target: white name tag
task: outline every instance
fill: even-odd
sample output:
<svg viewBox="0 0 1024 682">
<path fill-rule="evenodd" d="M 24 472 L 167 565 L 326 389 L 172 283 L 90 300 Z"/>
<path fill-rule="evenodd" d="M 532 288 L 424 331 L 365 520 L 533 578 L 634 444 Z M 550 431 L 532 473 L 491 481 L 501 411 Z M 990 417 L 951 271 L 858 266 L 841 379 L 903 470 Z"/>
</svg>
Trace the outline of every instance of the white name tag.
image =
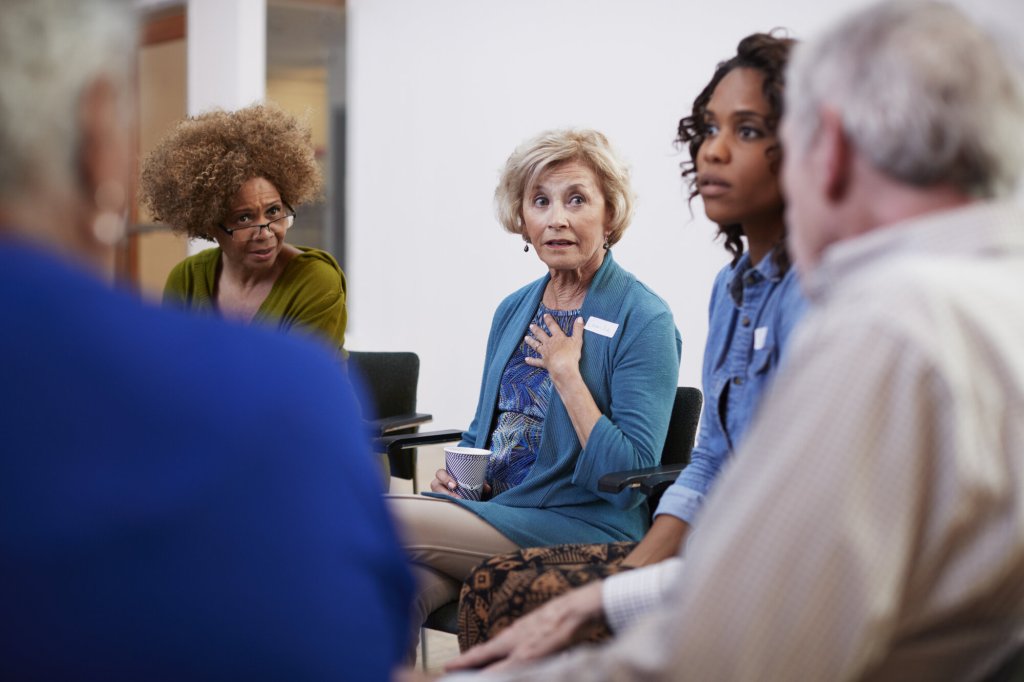
<svg viewBox="0 0 1024 682">
<path fill-rule="evenodd" d="M 754 350 L 759 350 L 765 347 L 768 331 L 768 327 L 759 327 L 754 330 Z"/>
<path fill-rule="evenodd" d="M 614 337 L 619 325 L 615 323 L 592 316 L 587 320 L 584 329 L 609 338 Z"/>
</svg>

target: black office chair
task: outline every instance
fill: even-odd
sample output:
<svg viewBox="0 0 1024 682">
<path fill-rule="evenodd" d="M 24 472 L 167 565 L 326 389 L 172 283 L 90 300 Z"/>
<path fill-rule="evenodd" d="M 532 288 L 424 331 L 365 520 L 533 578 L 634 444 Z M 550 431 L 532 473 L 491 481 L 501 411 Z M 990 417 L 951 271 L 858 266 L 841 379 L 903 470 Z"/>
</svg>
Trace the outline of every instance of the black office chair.
<svg viewBox="0 0 1024 682">
<path fill-rule="evenodd" d="M 620 492 L 627 488 L 633 488 L 647 496 L 649 509 L 652 515 L 662 494 L 688 464 L 694 444 L 703 403 L 702 391 L 694 387 L 677 387 L 677 391 L 660 466 L 606 474 L 598 482 L 599 489 L 604 492 Z"/>
<path fill-rule="evenodd" d="M 627 488 L 634 488 L 648 497 L 648 507 L 652 515 L 656 507 L 658 498 L 688 463 L 695 441 L 703 400 L 702 391 L 693 387 L 677 387 L 667 435 L 661 456 L 662 466 L 607 474 L 598 481 L 599 489 L 608 492 L 618 492 Z M 440 442 L 451 442 L 451 440 L 436 440 L 445 436 L 443 431 L 405 436 L 385 437 L 381 439 L 383 449 L 392 448 L 396 457 L 400 457 L 404 448 Z M 457 616 L 458 602 L 454 601 L 440 607 L 431 613 L 424 624 L 424 628 L 456 634 L 458 630 Z M 459 434 L 454 440 L 461 438 L 461 432 L 453 432 Z"/>
<path fill-rule="evenodd" d="M 431 421 L 432 415 L 415 411 L 419 369 L 419 357 L 413 352 L 380 352 L 350 351 L 348 359 L 349 368 L 355 372 L 362 381 L 367 393 L 366 402 L 363 406 L 364 417 L 370 436 L 376 444 L 378 438 L 389 435 L 414 435 L 420 426 Z M 390 475 L 412 481 L 413 491 L 418 492 L 416 477 L 416 449 L 407 449 L 402 457 L 388 457 Z M 387 453 L 383 448 L 377 450 L 382 453 Z"/>
</svg>

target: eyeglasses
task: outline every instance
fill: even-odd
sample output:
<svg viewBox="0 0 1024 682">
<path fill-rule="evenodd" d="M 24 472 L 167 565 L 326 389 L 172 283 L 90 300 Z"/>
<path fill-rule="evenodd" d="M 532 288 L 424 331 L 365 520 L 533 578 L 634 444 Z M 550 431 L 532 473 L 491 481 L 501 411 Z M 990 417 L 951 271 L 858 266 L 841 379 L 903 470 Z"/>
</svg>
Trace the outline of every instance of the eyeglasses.
<svg viewBox="0 0 1024 682">
<path fill-rule="evenodd" d="M 283 233 L 289 229 L 294 223 L 295 213 L 291 207 L 285 204 L 288 210 L 286 215 L 263 224 L 259 224 L 229 227 L 219 223 L 218 226 L 231 237 L 233 241 L 244 242 L 257 238 L 264 228 L 279 233 Z"/>
</svg>

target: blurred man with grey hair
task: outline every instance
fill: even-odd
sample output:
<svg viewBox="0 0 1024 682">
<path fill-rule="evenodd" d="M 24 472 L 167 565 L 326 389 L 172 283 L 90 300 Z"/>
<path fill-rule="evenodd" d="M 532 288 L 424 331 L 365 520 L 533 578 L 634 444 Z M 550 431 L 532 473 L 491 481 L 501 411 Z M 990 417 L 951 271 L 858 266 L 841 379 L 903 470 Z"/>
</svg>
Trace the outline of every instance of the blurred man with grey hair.
<svg viewBox="0 0 1024 682">
<path fill-rule="evenodd" d="M 123 233 L 131 169 L 136 28 L 134 2 L 122 0 L 3 0 L 0 42 L 0 680 L 34 680 L 385 679 L 405 647 L 412 582 L 383 501 L 352 391 L 333 356 L 311 342 L 144 304 L 106 284 L 115 243 Z"/>
<path fill-rule="evenodd" d="M 1024 211 L 1007 198 L 1019 184 L 1024 156 L 1024 93 L 1018 75 L 984 32 L 956 8 L 936 2 L 884 2 L 854 14 L 796 52 L 788 73 L 783 140 L 791 251 L 813 305 L 756 423 L 706 505 L 700 531 L 690 541 L 681 580 L 664 607 L 604 648 L 580 650 L 531 668 L 514 665 L 538 654 L 500 636 L 480 647 L 479 664 L 499 659 L 495 680 L 980 680 L 1002 667 L 1024 647 L 1024 270 Z M 552 624 L 550 642 L 572 639 Z"/>
</svg>

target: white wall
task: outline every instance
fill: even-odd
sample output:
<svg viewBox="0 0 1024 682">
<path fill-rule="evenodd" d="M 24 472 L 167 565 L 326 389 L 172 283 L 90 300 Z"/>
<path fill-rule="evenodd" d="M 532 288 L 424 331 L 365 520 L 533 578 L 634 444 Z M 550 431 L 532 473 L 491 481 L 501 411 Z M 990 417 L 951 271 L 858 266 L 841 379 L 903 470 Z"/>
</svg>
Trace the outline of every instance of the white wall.
<svg viewBox="0 0 1024 682">
<path fill-rule="evenodd" d="M 215 108 L 233 110 L 264 100 L 266 91 L 266 0 L 188 0 L 186 13 L 187 77 L 187 110 L 190 117 Z M 212 240 L 190 239 L 187 246 L 188 254 L 193 255 L 211 247 Z"/>
<path fill-rule="evenodd" d="M 195 115 L 213 108 L 236 109 L 264 100 L 266 85 L 266 0 L 189 0 L 186 15 L 187 20 L 188 78 L 187 106 L 189 115 Z"/>
<path fill-rule="evenodd" d="M 795 37 L 807 36 L 848 10 L 865 4 L 863 0 L 781 0 L 771 3 L 733 0 L 704 3 L 664 0 L 349 0 L 347 11 L 349 51 L 348 262 L 350 297 L 348 347 L 361 350 L 415 350 L 421 357 L 420 409 L 434 412 L 437 427 L 465 427 L 477 400 L 486 335 L 494 308 L 504 296 L 545 272 L 532 250 L 524 255 L 520 238 L 502 232 L 493 216 L 492 197 L 499 169 L 516 144 L 544 129 L 571 125 L 595 127 L 605 132 L 632 165 L 639 202 L 635 222 L 614 250 L 617 260 L 669 301 L 684 340 L 680 384 L 699 385 L 709 290 L 714 274 L 728 260 L 697 200 L 690 218 L 677 165 L 687 157 L 672 146 L 677 121 L 712 74 L 716 62 L 732 55 L 738 41 L 749 33 L 783 26 Z M 977 0 L 989 16 L 1020 15 L 1019 0 Z"/>
</svg>

